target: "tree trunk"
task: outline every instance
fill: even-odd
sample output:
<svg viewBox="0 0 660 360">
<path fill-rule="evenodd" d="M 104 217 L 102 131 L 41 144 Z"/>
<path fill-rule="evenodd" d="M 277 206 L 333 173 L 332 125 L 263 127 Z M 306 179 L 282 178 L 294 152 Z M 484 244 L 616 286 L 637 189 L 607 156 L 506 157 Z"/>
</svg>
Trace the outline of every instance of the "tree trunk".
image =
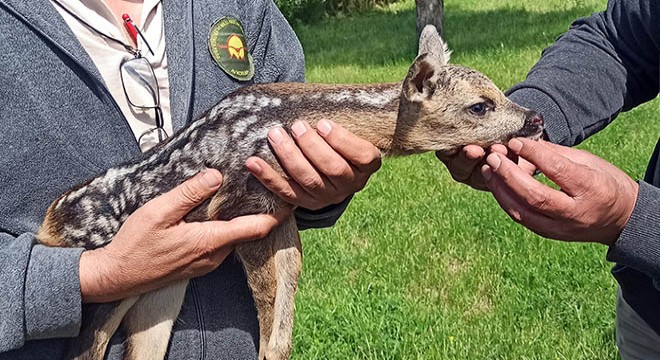
<svg viewBox="0 0 660 360">
<path fill-rule="evenodd" d="M 416 0 L 417 20 L 416 26 L 417 28 L 417 33 L 418 39 L 424 26 L 431 24 L 435 26 L 439 34 L 442 36 L 444 31 L 444 0 Z"/>
</svg>

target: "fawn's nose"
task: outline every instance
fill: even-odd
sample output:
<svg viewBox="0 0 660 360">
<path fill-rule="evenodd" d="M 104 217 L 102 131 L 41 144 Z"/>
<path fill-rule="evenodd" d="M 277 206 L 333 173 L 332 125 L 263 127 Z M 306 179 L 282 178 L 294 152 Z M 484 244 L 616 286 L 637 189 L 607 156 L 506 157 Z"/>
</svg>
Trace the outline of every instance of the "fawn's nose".
<svg viewBox="0 0 660 360">
<path fill-rule="evenodd" d="M 540 113 L 534 112 L 533 111 L 531 122 L 534 125 L 539 127 L 543 127 L 544 123 L 543 117 Z"/>
</svg>

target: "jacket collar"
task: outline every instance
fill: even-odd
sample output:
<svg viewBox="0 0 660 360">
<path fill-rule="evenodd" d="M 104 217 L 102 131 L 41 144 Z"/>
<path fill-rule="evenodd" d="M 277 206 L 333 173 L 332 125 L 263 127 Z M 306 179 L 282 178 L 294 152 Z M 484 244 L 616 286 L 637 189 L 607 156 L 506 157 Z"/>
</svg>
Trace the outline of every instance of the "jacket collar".
<svg viewBox="0 0 660 360">
<path fill-rule="evenodd" d="M 0 3 L 3 3 L 20 18 L 24 20 L 27 26 L 31 27 L 62 50 L 68 56 L 82 67 L 86 71 L 96 79 L 103 83 L 101 76 L 94 64 L 69 27 L 54 7 L 49 0 L 33 0 L 29 1 L 17 0 L 0 0 Z"/>
<path fill-rule="evenodd" d="M 193 102 L 194 58 L 193 13 L 192 0 L 163 0 L 164 22 L 168 63 L 168 73 L 170 85 L 170 101 L 171 115 L 174 129 L 178 130 L 192 120 Z"/>
<path fill-rule="evenodd" d="M 170 98 L 173 126 L 176 130 L 186 125 L 191 119 L 192 114 L 193 62 L 194 57 L 192 21 L 192 5 L 191 0 L 163 0 L 164 21 L 168 62 L 168 74 L 171 87 Z M 93 62 L 79 42 L 76 37 L 49 0 L 0 0 L 0 4 L 5 5 L 28 25 L 41 34 L 59 48 L 100 84 L 105 87 L 103 80 Z"/>
</svg>

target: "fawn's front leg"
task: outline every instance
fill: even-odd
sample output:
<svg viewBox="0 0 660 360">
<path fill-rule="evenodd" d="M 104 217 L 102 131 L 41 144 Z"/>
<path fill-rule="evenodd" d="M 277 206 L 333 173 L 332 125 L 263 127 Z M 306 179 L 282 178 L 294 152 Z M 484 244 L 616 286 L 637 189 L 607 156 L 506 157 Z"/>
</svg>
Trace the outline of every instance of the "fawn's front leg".
<svg viewBox="0 0 660 360">
<path fill-rule="evenodd" d="M 301 267 L 301 245 L 294 217 L 275 229 L 263 240 L 242 244 L 237 247 L 237 252 L 242 262 L 246 272 L 248 284 L 251 288 L 257 311 L 260 330 L 259 360 L 284 360 L 289 358 L 291 349 L 294 308 L 294 299 Z"/>
<path fill-rule="evenodd" d="M 123 357 L 124 360 L 163 360 L 166 354 L 173 325 L 180 311 L 184 299 L 188 281 L 186 280 L 142 295 L 136 303 L 125 316 L 123 325 L 128 335 L 126 352 Z"/>
</svg>

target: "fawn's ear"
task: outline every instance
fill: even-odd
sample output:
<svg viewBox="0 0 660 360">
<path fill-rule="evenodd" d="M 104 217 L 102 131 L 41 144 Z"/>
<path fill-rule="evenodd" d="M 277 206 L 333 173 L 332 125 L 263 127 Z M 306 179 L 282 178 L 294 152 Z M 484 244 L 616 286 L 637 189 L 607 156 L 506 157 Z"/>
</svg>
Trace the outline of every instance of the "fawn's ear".
<svg viewBox="0 0 660 360">
<path fill-rule="evenodd" d="M 403 83 L 403 94 L 406 100 L 413 102 L 421 102 L 431 97 L 435 91 L 438 85 L 440 70 L 441 65 L 436 58 L 426 53 L 417 57 L 411 66 L 407 75 Z"/>
<path fill-rule="evenodd" d="M 426 25 L 422 31 L 419 40 L 419 48 L 418 55 L 427 54 L 436 58 L 441 65 L 445 65 L 449 63 L 451 51 L 449 50 L 447 44 L 442 40 L 434 25 Z"/>
</svg>

